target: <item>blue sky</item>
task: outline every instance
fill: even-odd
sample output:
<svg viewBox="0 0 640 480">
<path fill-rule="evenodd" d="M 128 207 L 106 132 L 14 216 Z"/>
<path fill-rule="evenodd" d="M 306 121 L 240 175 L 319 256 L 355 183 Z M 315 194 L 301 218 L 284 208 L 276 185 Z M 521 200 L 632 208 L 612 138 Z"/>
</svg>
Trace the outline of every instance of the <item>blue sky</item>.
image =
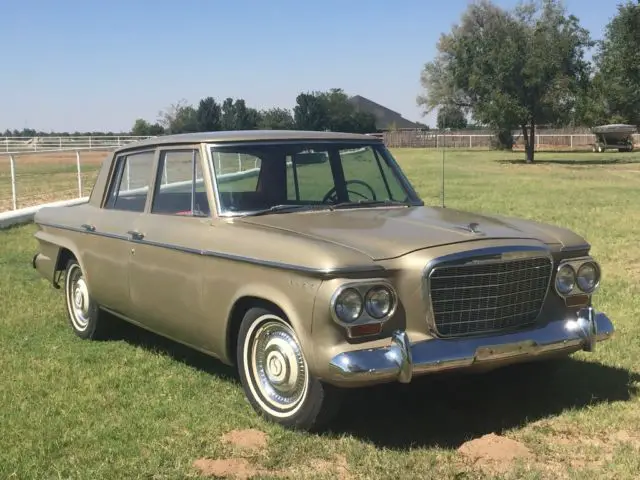
<svg viewBox="0 0 640 480">
<path fill-rule="evenodd" d="M 71 0 L 1 1 L 2 26 L 0 30 L 1 57 L 0 92 L 0 129 L 29 127 L 41 130 L 128 130 L 138 116 L 155 122 L 159 110 L 181 99 L 196 104 L 203 96 L 244 98 L 249 105 L 259 108 L 274 106 L 292 107 L 299 92 L 341 87 L 349 94 L 360 94 L 397 111 L 409 119 L 433 124 L 433 116 L 423 117 L 414 99 L 420 91 L 419 75 L 424 64 L 433 58 L 438 37 L 458 21 L 469 0 L 374 0 L 276 1 L 223 0 L 112 0 L 104 2 Z M 618 0 L 564 0 L 569 11 L 577 15 L 595 38 L 601 38 L 605 24 L 615 13 Z M 518 0 L 496 0 L 502 6 L 513 7 Z"/>
</svg>

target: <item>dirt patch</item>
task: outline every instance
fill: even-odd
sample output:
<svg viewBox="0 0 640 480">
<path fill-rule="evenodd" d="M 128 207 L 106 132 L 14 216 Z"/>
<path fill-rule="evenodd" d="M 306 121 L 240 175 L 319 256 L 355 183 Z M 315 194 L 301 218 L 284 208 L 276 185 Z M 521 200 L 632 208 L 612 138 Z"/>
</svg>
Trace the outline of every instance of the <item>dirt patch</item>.
<svg viewBox="0 0 640 480">
<path fill-rule="evenodd" d="M 610 434 L 610 440 L 614 442 L 621 443 L 629 444 L 636 449 L 640 449 L 640 435 L 623 430 Z"/>
<path fill-rule="evenodd" d="M 529 449 L 523 444 L 517 441 L 491 433 L 464 443 L 458 448 L 458 452 L 476 465 L 484 469 L 503 472 L 509 470 L 514 462 L 520 459 L 528 459 L 534 457 Z"/>
<path fill-rule="evenodd" d="M 269 470 L 250 463 L 247 459 L 240 458 L 222 459 L 212 459 L 202 458 L 194 461 L 192 465 L 204 476 L 208 476 L 216 478 L 225 478 L 237 480 L 249 479 L 258 476 L 266 476 L 273 478 L 301 479 L 324 473 L 338 480 L 349 480 L 353 478 L 349 470 L 347 459 L 342 455 L 337 455 L 331 460 L 312 460 L 308 463 L 281 470 Z"/>
<path fill-rule="evenodd" d="M 315 473 L 330 472 L 332 473 L 332 477 L 341 480 L 347 480 L 353 478 L 349 471 L 347 459 L 344 455 L 336 455 L 332 461 L 324 460 L 313 460 L 310 466 Z"/>
<path fill-rule="evenodd" d="M 215 460 L 202 458 L 193 462 L 193 466 L 203 475 L 218 478 L 249 479 L 259 474 L 264 475 L 268 473 L 257 468 L 244 459 L 223 459 Z"/>
<path fill-rule="evenodd" d="M 266 448 L 268 437 L 264 432 L 254 429 L 244 429 L 242 430 L 233 430 L 223 435 L 221 439 L 223 442 L 244 450 L 258 451 Z"/>
</svg>

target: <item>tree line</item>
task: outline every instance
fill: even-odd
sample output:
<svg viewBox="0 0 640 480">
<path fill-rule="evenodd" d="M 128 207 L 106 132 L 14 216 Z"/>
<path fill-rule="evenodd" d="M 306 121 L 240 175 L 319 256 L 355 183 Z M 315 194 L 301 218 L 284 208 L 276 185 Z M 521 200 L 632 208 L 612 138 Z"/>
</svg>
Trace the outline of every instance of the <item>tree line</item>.
<svg viewBox="0 0 640 480">
<path fill-rule="evenodd" d="M 501 147 L 513 147 L 512 130 L 521 130 L 524 141 L 527 161 L 533 163 L 536 126 L 544 125 L 554 127 L 577 126 L 592 126 L 608 123 L 623 123 L 640 125 L 640 0 L 630 1 L 618 5 L 616 15 L 607 23 L 603 40 L 594 41 L 576 16 L 567 13 L 561 0 L 528 0 L 511 9 L 505 9 L 488 0 L 480 0 L 469 5 L 450 32 L 441 36 L 437 45 L 437 57 L 425 65 L 421 75 L 422 93 L 416 101 L 427 112 L 439 109 L 439 125 L 456 128 L 466 123 L 466 117 L 495 130 Z M 593 47 L 595 51 L 592 61 L 586 60 L 585 55 Z"/>
<path fill-rule="evenodd" d="M 135 120 L 130 131 L 124 132 L 45 132 L 27 128 L 20 130 L 6 130 L 3 136 L 10 137 L 60 136 L 116 136 L 121 135 L 148 136 L 209 131 L 232 130 L 277 129 L 323 130 L 359 133 L 371 133 L 377 131 L 375 115 L 360 110 L 349 101 L 349 97 L 341 88 L 333 88 L 326 91 L 320 91 L 301 93 L 297 96 L 293 109 L 275 107 L 261 110 L 248 106 L 243 98 L 226 98 L 220 102 L 211 96 L 201 99 L 197 105 L 190 104 L 185 100 L 181 100 L 160 111 L 156 120 L 151 121 L 141 118 Z"/>
<path fill-rule="evenodd" d="M 359 133 L 370 133 L 376 131 L 376 117 L 370 113 L 359 110 L 349 100 L 349 96 L 341 89 L 336 88 L 323 92 L 299 93 L 293 110 L 277 107 L 260 110 L 247 106 L 244 99 L 225 98 L 221 103 L 211 96 L 201 99 L 196 106 L 189 104 L 183 99 L 160 112 L 158 120 L 152 123 L 142 118 L 136 120 L 130 132 L 134 135 L 156 135 L 228 130 L 278 129 L 291 130 L 323 130 Z"/>
</svg>

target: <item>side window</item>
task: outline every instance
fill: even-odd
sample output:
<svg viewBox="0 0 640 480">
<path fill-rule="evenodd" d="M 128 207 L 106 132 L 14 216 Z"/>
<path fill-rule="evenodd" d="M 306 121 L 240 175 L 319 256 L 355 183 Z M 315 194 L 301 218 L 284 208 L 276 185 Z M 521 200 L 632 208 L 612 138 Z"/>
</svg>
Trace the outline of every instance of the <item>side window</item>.
<svg viewBox="0 0 640 480">
<path fill-rule="evenodd" d="M 138 212 L 143 212 L 149 190 L 151 176 L 154 159 L 155 151 L 145 151 L 147 152 L 135 153 L 118 157 L 116 161 L 116 166 L 110 187 L 110 193 L 104 208 L 111 209 Z"/>
<path fill-rule="evenodd" d="M 216 174 L 216 178 L 219 192 L 235 193 L 238 192 L 254 192 L 257 190 L 258 174 L 252 175 L 247 175 L 239 178 L 233 174 L 243 172 L 254 171 L 258 172 L 261 167 L 261 160 L 259 157 L 245 153 L 221 151 L 214 151 L 212 155 Z"/>
<path fill-rule="evenodd" d="M 200 155 L 198 149 L 188 149 L 184 150 L 170 150 L 161 152 L 154 198 L 152 204 L 151 213 L 194 216 L 208 216 L 210 212 L 201 168 Z"/>
<path fill-rule="evenodd" d="M 333 188 L 335 184 L 328 154 L 324 151 L 305 151 L 294 155 L 287 158 L 287 199 L 305 202 L 321 202 L 326 194 Z"/>
<path fill-rule="evenodd" d="M 352 182 L 347 184 L 349 200 L 354 201 L 365 199 L 391 200 L 402 201 L 407 197 L 402 186 L 380 152 L 369 146 L 353 150 L 345 149 L 339 151 L 346 182 Z"/>
</svg>

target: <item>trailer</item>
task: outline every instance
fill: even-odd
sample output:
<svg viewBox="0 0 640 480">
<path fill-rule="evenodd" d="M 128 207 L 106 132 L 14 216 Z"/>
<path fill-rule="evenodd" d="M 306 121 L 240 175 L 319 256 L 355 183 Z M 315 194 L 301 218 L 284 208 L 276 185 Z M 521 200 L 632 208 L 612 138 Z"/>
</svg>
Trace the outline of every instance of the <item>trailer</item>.
<svg viewBox="0 0 640 480">
<path fill-rule="evenodd" d="M 603 152 L 608 149 L 618 149 L 619 152 L 631 152 L 634 147 L 633 136 L 638 130 L 636 126 L 624 124 L 609 124 L 592 128 L 592 131 L 596 137 L 596 141 L 592 146 L 592 152 Z"/>
</svg>

